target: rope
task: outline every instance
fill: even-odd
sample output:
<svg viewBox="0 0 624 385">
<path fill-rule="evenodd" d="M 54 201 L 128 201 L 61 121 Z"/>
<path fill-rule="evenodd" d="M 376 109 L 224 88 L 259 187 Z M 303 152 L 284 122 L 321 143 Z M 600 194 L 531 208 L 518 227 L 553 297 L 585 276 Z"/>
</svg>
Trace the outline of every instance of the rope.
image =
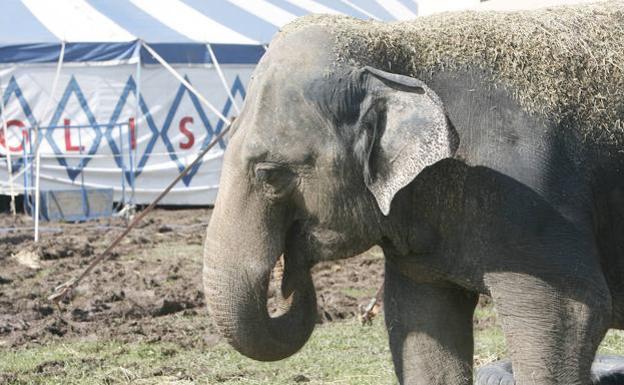
<svg viewBox="0 0 624 385">
<path fill-rule="evenodd" d="M 192 93 L 214 113 L 228 126 L 231 122 L 222 113 L 200 94 L 194 87 L 161 57 L 157 52 L 144 42 L 142 42 L 143 47 L 167 70 L 177 79 Z"/>
<path fill-rule="evenodd" d="M 58 306 L 62 300 L 68 296 L 79 283 L 83 279 L 92 272 L 95 266 L 110 256 L 110 253 L 133 228 L 149 213 L 153 210 L 156 206 L 167 194 L 203 157 L 214 146 L 229 132 L 231 126 L 229 124 L 209 145 L 198 154 L 196 159 L 183 170 L 150 204 L 149 206 L 136 216 L 124 231 L 116 238 L 112 242 L 100 255 L 96 257 L 82 273 L 78 277 L 73 278 L 56 288 L 54 293 L 47 298 L 53 302 Z"/>
<path fill-rule="evenodd" d="M 232 104 L 238 115 L 240 115 L 240 110 L 228 86 L 227 82 L 216 57 L 214 53 L 210 44 L 206 44 L 213 63 L 224 88 Z"/>
</svg>

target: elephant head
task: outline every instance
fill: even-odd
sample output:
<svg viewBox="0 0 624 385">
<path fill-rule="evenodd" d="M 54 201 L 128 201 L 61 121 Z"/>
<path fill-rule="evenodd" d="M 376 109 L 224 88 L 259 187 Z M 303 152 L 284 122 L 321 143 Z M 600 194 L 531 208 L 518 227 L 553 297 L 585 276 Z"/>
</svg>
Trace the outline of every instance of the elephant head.
<svg viewBox="0 0 624 385">
<path fill-rule="evenodd" d="M 349 257 L 370 248 L 384 236 L 384 223 L 392 216 L 391 204 L 398 191 L 410 183 L 424 168 L 452 155 L 456 147 L 456 135 L 449 123 L 439 99 L 425 84 L 414 78 L 385 72 L 374 68 L 337 64 L 334 57 L 331 37 L 320 28 L 308 28 L 299 32 L 277 37 L 254 72 L 243 110 L 232 127 L 233 132 L 224 159 L 218 196 L 207 233 L 204 260 L 204 287 L 210 314 L 221 334 L 241 353 L 257 360 L 278 360 L 292 355 L 308 340 L 316 321 L 316 297 L 309 269 L 317 261 Z M 267 312 L 267 289 L 272 268 L 282 254 L 286 263 L 281 291 L 288 305 L 283 314 L 272 317 Z"/>
</svg>

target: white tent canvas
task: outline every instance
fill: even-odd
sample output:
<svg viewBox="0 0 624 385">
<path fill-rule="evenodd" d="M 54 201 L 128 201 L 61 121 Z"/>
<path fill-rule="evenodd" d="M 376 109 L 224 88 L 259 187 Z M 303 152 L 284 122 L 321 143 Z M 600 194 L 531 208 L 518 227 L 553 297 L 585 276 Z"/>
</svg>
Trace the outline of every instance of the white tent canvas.
<svg viewBox="0 0 624 385">
<path fill-rule="evenodd" d="M 208 2 L 197 0 L 65 0 L 52 2 L 44 0 L 7 0 L 0 15 L 0 124 L 0 192 L 7 194 L 33 193 L 42 190 L 112 188 L 116 202 L 147 204 L 225 127 L 225 118 L 236 116 L 245 96 L 248 80 L 267 43 L 280 26 L 310 12 L 321 12 L 387 20 L 415 16 L 416 3 L 405 0 L 378 1 L 246 0 L 216 0 Z M 225 142 L 220 142 L 167 196 L 162 203 L 177 205 L 204 205 L 214 203 Z M 12 28 L 17 19 L 20 24 L 19 34 Z M 181 83 L 180 77 L 193 87 L 193 91 Z"/>
<path fill-rule="evenodd" d="M 48 190 L 106 187 L 113 189 L 116 202 L 147 204 L 224 128 L 225 119 L 236 116 L 245 96 L 249 77 L 269 41 L 279 27 L 300 16 L 313 12 L 349 15 L 386 21 L 404 19 L 447 10 L 465 9 L 507 9 L 519 7 L 504 0 L 492 0 L 482 3 L 477 0 L 445 1 L 419 0 L 239 0 L 60 0 L 5 0 L 0 20 L 0 194 L 20 194 Z M 204 205 L 214 203 L 225 142 L 221 142 L 167 196 L 162 203 L 177 205 Z M 531 2 L 531 7 L 573 2 L 561 0 Z M 192 86 L 195 92 L 182 84 L 180 78 Z"/>
</svg>

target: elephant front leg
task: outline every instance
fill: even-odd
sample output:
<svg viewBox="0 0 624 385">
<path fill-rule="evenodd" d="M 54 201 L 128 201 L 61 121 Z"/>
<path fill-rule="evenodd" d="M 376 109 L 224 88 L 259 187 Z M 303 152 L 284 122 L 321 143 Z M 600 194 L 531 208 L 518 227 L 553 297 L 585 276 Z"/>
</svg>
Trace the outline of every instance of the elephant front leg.
<svg viewBox="0 0 624 385">
<path fill-rule="evenodd" d="M 546 280 L 524 274 L 505 272 L 492 274 L 487 278 L 497 311 L 506 339 L 508 349 L 511 356 L 515 381 L 515 385 L 586 385 L 590 383 L 590 369 L 597 348 L 607 329 L 610 318 L 610 297 L 606 284 L 597 278 L 590 286 L 586 281 L 570 279 L 568 286 L 561 284 L 561 279 Z"/>
<path fill-rule="evenodd" d="M 408 385 L 472 385 L 473 342 L 472 317 L 479 296 L 455 286 L 448 286 L 417 282 L 400 274 L 393 265 L 386 263 L 384 302 L 386 323 L 395 370 L 401 384 Z"/>
</svg>

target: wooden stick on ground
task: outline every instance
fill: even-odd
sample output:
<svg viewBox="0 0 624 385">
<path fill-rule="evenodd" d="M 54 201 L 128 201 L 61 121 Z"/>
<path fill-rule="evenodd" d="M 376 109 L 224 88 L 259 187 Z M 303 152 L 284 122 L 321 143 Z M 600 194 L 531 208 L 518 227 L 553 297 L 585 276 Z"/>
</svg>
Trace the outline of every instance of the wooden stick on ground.
<svg viewBox="0 0 624 385">
<path fill-rule="evenodd" d="M 372 321 L 381 310 L 383 293 L 383 287 L 384 289 L 383 282 L 376 294 L 365 307 L 360 306 L 360 315 L 359 317 L 362 325 L 372 325 Z"/>
<path fill-rule="evenodd" d="M 230 129 L 231 125 L 228 125 L 206 148 L 199 152 L 195 160 L 184 169 L 150 204 L 150 205 L 138 214 L 121 234 L 98 256 L 92 261 L 89 265 L 79 276 L 75 277 L 55 288 L 54 293 L 47 298 L 58 306 L 63 299 L 66 298 L 79 283 L 83 279 L 93 270 L 95 266 L 110 256 L 110 253 L 133 228 L 153 209 L 181 179 L 202 159 L 209 150 L 222 140 Z"/>
</svg>

